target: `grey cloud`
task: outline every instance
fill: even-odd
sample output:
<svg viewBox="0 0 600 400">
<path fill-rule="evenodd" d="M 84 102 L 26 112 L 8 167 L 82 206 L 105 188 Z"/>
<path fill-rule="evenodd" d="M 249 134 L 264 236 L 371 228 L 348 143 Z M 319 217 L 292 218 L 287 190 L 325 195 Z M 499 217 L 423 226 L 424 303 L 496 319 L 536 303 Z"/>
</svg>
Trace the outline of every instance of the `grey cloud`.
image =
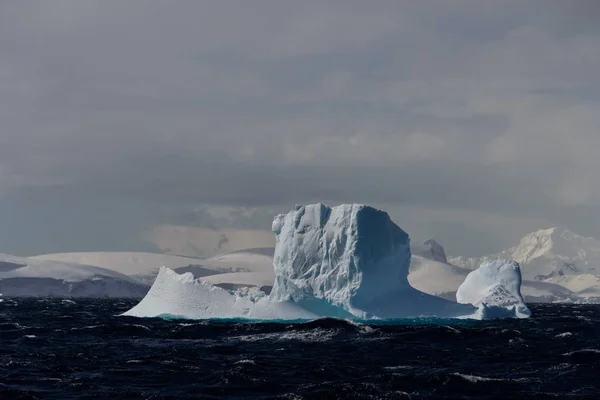
<svg viewBox="0 0 600 400">
<path fill-rule="evenodd" d="M 118 225 L 130 235 L 153 224 L 180 221 L 199 204 L 280 209 L 307 201 L 362 202 L 441 210 L 476 212 L 565 223 L 592 234 L 595 218 L 581 218 L 578 209 L 595 210 L 600 200 L 596 175 L 600 97 L 600 34 L 596 1 L 406 1 L 300 1 L 220 1 L 161 3 L 99 1 L 13 2 L 0 5 L 0 183 L 0 195 L 22 198 L 58 199 L 75 204 L 137 203 L 139 216 Z M 465 240 L 478 236 L 474 221 L 464 221 Z M 508 227 L 492 232 L 489 240 L 509 237 Z M 428 223 L 446 231 L 462 221 Z M 89 206 L 86 213 L 109 216 L 112 211 Z M 24 211 L 16 223 L 25 224 L 32 219 Z M 201 217 L 202 224 L 215 224 L 213 219 Z M 253 224 L 266 224 L 261 216 Z"/>
</svg>

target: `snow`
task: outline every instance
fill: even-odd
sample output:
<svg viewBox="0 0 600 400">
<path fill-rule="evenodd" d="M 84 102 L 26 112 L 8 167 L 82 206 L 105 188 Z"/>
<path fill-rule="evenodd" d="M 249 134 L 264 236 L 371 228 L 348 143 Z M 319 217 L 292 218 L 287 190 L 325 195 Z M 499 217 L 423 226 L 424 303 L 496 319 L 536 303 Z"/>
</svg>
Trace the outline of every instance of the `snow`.
<svg viewBox="0 0 600 400">
<path fill-rule="evenodd" d="M 516 262 L 511 260 L 495 260 L 485 262 L 476 270 L 469 273 L 461 286 L 457 289 L 456 298 L 458 303 L 475 305 L 482 308 L 481 310 L 486 318 L 495 317 L 510 317 L 526 318 L 532 315 L 525 304 L 520 291 L 521 281 L 520 265 Z"/>
<path fill-rule="evenodd" d="M 410 272 L 408 277 L 410 285 L 423 292 L 447 299 L 455 299 L 458 288 L 464 281 L 471 270 L 446 263 L 437 262 L 433 260 L 418 256 L 412 255 Z M 527 302 L 553 302 L 562 301 L 574 302 L 579 300 L 579 296 L 567 288 L 550 282 L 532 281 L 523 280 L 521 284 L 521 293 Z"/>
<path fill-rule="evenodd" d="M 247 284 L 251 286 L 259 286 L 266 281 L 270 281 L 269 285 L 273 284 L 273 248 L 256 248 L 222 254 L 209 259 L 202 259 L 164 254 L 136 252 L 95 252 L 50 254 L 30 257 L 35 260 L 48 260 L 71 263 L 77 263 L 97 266 L 118 272 L 132 277 L 145 284 L 151 285 L 154 281 L 161 266 L 166 266 L 178 272 L 192 272 L 196 277 L 205 276 L 216 276 L 208 280 L 226 284 L 241 284 L 243 279 L 248 279 Z M 242 275 L 234 275 L 234 273 L 242 273 Z"/>
<path fill-rule="evenodd" d="M 203 277 L 202 280 L 218 286 L 227 287 L 225 286 L 238 287 L 245 286 L 249 287 L 268 288 L 269 293 L 273 284 L 273 274 L 272 271 L 270 273 L 250 272 L 240 272 L 219 274 Z"/>
<path fill-rule="evenodd" d="M 575 301 L 600 299 L 600 241 L 594 238 L 582 236 L 563 228 L 553 228 L 535 231 L 523 237 L 518 245 L 497 254 L 477 258 L 459 257 L 450 257 L 449 262 L 471 270 L 484 261 L 499 259 L 512 259 L 518 262 L 522 268 L 523 278 L 531 282 L 524 282 L 524 288 L 538 286 L 545 283 L 543 290 L 551 292 L 549 299 L 554 295 L 568 297 Z M 531 295 L 524 289 L 524 294 Z"/>
<path fill-rule="evenodd" d="M 81 252 L 79 253 L 62 253 L 41 255 L 29 258 L 36 260 L 57 261 L 57 262 L 82 264 L 95 266 L 115 271 L 130 276 L 134 277 L 145 283 L 151 284 L 156 276 L 160 267 L 165 266 L 175 269 L 193 264 L 200 264 L 203 260 L 195 258 L 185 257 L 163 254 L 139 252 Z"/>
<path fill-rule="evenodd" d="M 168 253 L 196 257 L 211 257 L 220 254 L 248 248 L 272 247 L 274 242 L 272 234 L 265 230 L 246 229 L 234 228 L 220 229 L 173 225 L 162 225 L 154 228 L 147 234 L 147 239 L 163 252 Z"/>
<path fill-rule="evenodd" d="M 93 266 L 31 259 L 0 254 L 0 292 L 7 296 L 45 296 L 68 297 L 141 297 L 147 292 L 148 286 L 141 283 L 132 278 L 120 273 L 106 269 Z"/>
<path fill-rule="evenodd" d="M 524 279 L 543 280 L 556 275 L 572 275 L 583 274 L 600 275 L 600 243 L 597 239 L 580 236 L 566 229 L 552 228 L 533 232 L 523 237 L 518 245 L 494 255 L 477 258 L 456 257 L 448 259 L 451 263 L 471 269 L 488 260 L 499 259 L 511 259 L 517 261 L 522 267 Z"/>
<path fill-rule="evenodd" d="M 364 320 L 371 319 L 389 319 L 424 316 L 451 317 L 489 317 L 488 306 L 478 301 L 479 311 L 471 304 L 459 304 L 421 292 L 410 286 L 408 279 L 411 255 L 409 235 L 392 222 L 386 212 L 362 205 L 343 205 L 331 208 L 321 204 L 299 206 L 291 212 L 275 217 L 272 229 L 276 236 L 276 245 L 273 262 L 275 280 L 270 296 L 254 288 L 227 290 L 206 281 L 212 277 L 195 279 L 191 273 L 180 275 L 168 268 L 161 268 L 157 279 L 145 298 L 125 315 L 142 317 L 171 316 L 196 319 L 212 318 L 291 319 L 310 319 L 318 317 L 335 317 Z M 266 276 L 264 265 L 257 263 L 249 275 L 239 280 L 254 279 L 255 286 L 264 285 Z M 479 287 L 476 281 L 471 283 L 472 289 L 483 292 L 489 286 Z M 213 276 L 213 283 L 224 283 Z M 506 282 L 499 280 L 499 286 L 506 287 Z M 493 304 L 497 309 L 501 304 L 497 302 Z M 237 273 L 231 273 L 228 281 Z"/>
<path fill-rule="evenodd" d="M 429 239 L 421 245 L 411 245 L 411 251 L 413 255 L 418 255 L 424 258 L 428 259 L 442 263 L 447 263 L 447 257 L 444 249 L 442 245 L 433 239 Z"/>
<path fill-rule="evenodd" d="M 545 280 L 545 282 L 556 284 L 566 288 L 575 293 L 578 297 L 585 298 L 600 298 L 600 275 L 584 274 L 580 274 L 578 275 L 560 275 L 551 277 Z"/>
<path fill-rule="evenodd" d="M 453 300 L 456 298 L 456 292 L 458 288 L 464 281 L 470 270 L 418 256 L 412 255 L 410 271 L 408 278 L 410 285 L 416 289 L 429 294 Z"/>
<path fill-rule="evenodd" d="M 205 268 L 217 271 L 221 273 L 228 272 L 240 272 L 273 273 L 273 248 L 259 248 L 257 249 L 250 249 L 223 254 L 205 260 L 201 260 L 196 264 Z"/>
</svg>

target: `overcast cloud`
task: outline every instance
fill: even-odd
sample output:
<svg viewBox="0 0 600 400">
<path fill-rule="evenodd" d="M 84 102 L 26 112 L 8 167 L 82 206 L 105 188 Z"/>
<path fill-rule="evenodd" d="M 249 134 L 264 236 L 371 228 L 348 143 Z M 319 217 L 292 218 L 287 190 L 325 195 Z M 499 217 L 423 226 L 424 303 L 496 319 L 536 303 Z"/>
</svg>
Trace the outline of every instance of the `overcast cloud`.
<svg viewBox="0 0 600 400">
<path fill-rule="evenodd" d="M 556 0 L 323 1 L 229 0 L 172 2 L 59 0 L 4 2 L 0 4 L 0 201 L 0 251 L 27 254 L 56 251 L 146 249 L 141 233 L 157 224 L 184 223 L 182 216 L 216 207 L 255 208 L 265 217 L 229 221 L 234 226 L 269 229 L 268 214 L 308 201 L 362 202 L 383 206 L 401 226 L 417 237 L 436 237 L 454 253 L 481 253 L 508 245 L 530 230 L 560 224 L 587 235 L 600 236 L 600 2 L 593 0 L 560 1 Z"/>
</svg>

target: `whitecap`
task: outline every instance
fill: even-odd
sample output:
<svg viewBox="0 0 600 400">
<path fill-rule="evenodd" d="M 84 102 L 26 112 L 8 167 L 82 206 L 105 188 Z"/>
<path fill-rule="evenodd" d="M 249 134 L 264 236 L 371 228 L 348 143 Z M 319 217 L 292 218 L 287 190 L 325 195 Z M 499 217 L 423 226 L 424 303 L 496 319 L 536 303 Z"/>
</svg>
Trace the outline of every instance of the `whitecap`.
<svg viewBox="0 0 600 400">
<path fill-rule="evenodd" d="M 88 326 L 80 327 L 75 327 L 70 329 L 71 331 L 84 330 L 91 329 L 95 329 L 101 326 L 102 325 L 92 325 Z"/>
<path fill-rule="evenodd" d="M 504 381 L 504 379 L 499 378 L 485 377 L 474 375 L 464 374 L 458 373 L 454 373 L 451 375 L 457 376 L 466 380 L 472 383 L 485 382 L 495 382 Z"/>
<path fill-rule="evenodd" d="M 247 342 L 254 342 L 266 340 L 281 341 L 297 340 L 303 342 L 323 342 L 332 340 L 333 338 L 338 332 L 337 330 L 316 329 L 309 331 L 297 332 L 293 331 L 282 333 L 277 332 L 271 333 L 249 335 L 233 336 L 228 339 L 231 340 L 237 340 Z"/>
<path fill-rule="evenodd" d="M 474 375 L 457 373 L 453 373 L 452 375 L 459 377 L 467 381 L 472 383 L 491 382 L 505 382 L 509 381 L 514 382 L 526 382 L 532 380 L 528 378 L 504 378 L 486 377 Z"/>
<path fill-rule="evenodd" d="M 151 329 L 146 326 L 139 324 L 129 324 L 125 325 L 122 325 L 125 327 L 140 328 L 146 331 L 151 331 L 149 330 Z"/>
<path fill-rule="evenodd" d="M 412 366 L 403 365 L 399 365 L 397 366 L 388 366 L 383 368 L 383 369 L 391 371 L 404 370 L 414 369 L 413 368 Z"/>
<path fill-rule="evenodd" d="M 554 337 L 558 338 L 562 338 L 567 337 L 574 335 L 570 332 L 566 332 L 558 334 Z"/>
<path fill-rule="evenodd" d="M 236 365 L 243 364 L 247 364 L 256 365 L 256 364 L 253 360 L 249 359 L 243 359 L 233 363 Z"/>
<path fill-rule="evenodd" d="M 570 352 L 562 354 L 564 356 L 571 356 L 581 354 L 600 354 L 600 350 L 598 349 L 588 348 L 590 349 L 583 349 Z"/>
</svg>

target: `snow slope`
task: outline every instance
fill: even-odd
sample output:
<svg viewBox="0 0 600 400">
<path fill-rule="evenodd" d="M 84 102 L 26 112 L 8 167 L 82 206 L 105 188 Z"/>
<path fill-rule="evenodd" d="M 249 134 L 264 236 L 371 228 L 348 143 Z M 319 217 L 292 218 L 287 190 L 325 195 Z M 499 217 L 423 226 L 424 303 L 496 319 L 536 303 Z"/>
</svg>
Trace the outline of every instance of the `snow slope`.
<svg viewBox="0 0 600 400">
<path fill-rule="evenodd" d="M 48 260 L 91 265 L 119 272 L 132 277 L 145 284 L 151 285 L 154 281 L 161 266 L 166 266 L 180 273 L 191 272 L 197 277 L 212 277 L 208 281 L 225 285 L 240 285 L 245 279 L 248 286 L 262 286 L 265 281 L 273 283 L 273 248 L 257 248 L 238 251 L 219 255 L 209 259 L 202 259 L 162 254 L 135 252 L 102 252 L 50 254 L 30 257 L 35 260 Z M 240 273 L 244 275 L 234 275 Z"/>
<path fill-rule="evenodd" d="M 580 297 L 587 299 L 595 298 L 596 302 L 600 302 L 600 275 L 582 274 L 577 275 L 570 275 L 554 276 L 545 280 L 545 282 L 552 283 L 568 289 L 575 293 Z"/>
<path fill-rule="evenodd" d="M 412 255 L 410 270 L 408 277 L 409 282 L 414 288 L 423 292 L 450 300 L 456 299 L 456 292 L 458 288 L 464 281 L 470 270 L 457 267 L 447 263 L 443 263 L 420 256 Z"/>
<path fill-rule="evenodd" d="M 423 292 L 450 300 L 456 298 L 456 292 L 458 288 L 464 281 L 471 270 L 463 268 L 447 263 L 443 263 L 420 256 L 412 255 L 410 271 L 408 278 L 411 286 Z M 551 282 L 531 281 L 523 280 L 521 286 L 521 292 L 527 302 L 564 302 L 566 301 L 575 302 L 580 300 L 577 295 L 567 288 L 561 286 Z"/>
<path fill-rule="evenodd" d="M 195 264 L 211 270 L 223 272 L 243 272 L 266 273 L 273 274 L 273 258 L 274 248 L 256 248 L 237 251 L 219 255 L 205 260 L 200 260 Z"/>
<path fill-rule="evenodd" d="M 276 238 L 274 265 L 275 278 L 270 296 L 256 290 L 229 291 L 206 282 L 205 278 L 195 279 L 191 273 L 180 275 L 167 268 L 162 268 L 156 281 L 146 297 L 125 315 L 148 317 L 168 314 L 188 318 L 223 318 L 290 319 L 323 316 L 359 319 L 387 319 L 420 316 L 457 317 L 474 317 L 476 309 L 473 305 L 456 303 L 418 291 L 409 285 L 408 276 L 411 255 L 408 235 L 391 221 L 387 213 L 363 205 L 343 205 L 332 208 L 319 204 L 299 207 L 291 212 L 277 216 L 272 224 Z"/>
<path fill-rule="evenodd" d="M 534 232 L 523 237 L 518 245 L 494 255 L 477 258 L 454 257 L 449 259 L 451 263 L 471 269 L 480 263 L 488 260 L 505 258 L 517 261 L 522 267 L 523 276 L 528 279 L 543 280 L 554 275 L 570 275 L 583 274 L 600 275 L 600 241 L 593 238 L 581 236 L 564 229 L 553 228 Z"/>
<path fill-rule="evenodd" d="M 447 257 L 444 249 L 442 245 L 433 239 L 429 239 L 422 244 L 411 244 L 411 252 L 413 256 L 419 256 L 423 258 L 433 260 L 442 263 L 447 263 Z"/>
<path fill-rule="evenodd" d="M 132 278 L 114 271 L 93 266 L 69 263 L 37 260 L 0 254 L 0 292 L 7 296 L 30 296 L 39 297 L 43 296 L 66 297 L 141 297 L 145 295 L 149 287 Z"/>
<path fill-rule="evenodd" d="M 597 239 L 580 236 L 566 229 L 553 228 L 534 232 L 523 237 L 518 245 L 494 255 L 479 258 L 453 257 L 449 258 L 449 262 L 468 269 L 472 269 L 483 262 L 490 260 L 507 258 L 515 260 L 521 265 L 521 269 L 524 279 L 558 285 L 570 290 L 580 297 L 594 297 L 600 290 L 600 243 Z"/>
<path fill-rule="evenodd" d="M 274 239 L 271 233 L 263 230 L 241 229 L 215 229 L 186 226 L 161 225 L 154 228 L 147 234 L 147 239 L 151 242 L 155 244 L 159 250 L 166 253 L 197 257 L 208 258 L 220 254 L 248 248 L 273 247 Z"/>
<path fill-rule="evenodd" d="M 65 253 L 41 255 L 29 258 L 36 260 L 42 260 L 91 265 L 111 270 L 130 276 L 134 277 L 145 283 L 150 284 L 154 281 L 160 267 L 165 266 L 173 269 L 186 266 L 200 263 L 205 260 L 193 258 L 162 254 L 139 252 L 82 252 L 78 253 Z"/>
</svg>

